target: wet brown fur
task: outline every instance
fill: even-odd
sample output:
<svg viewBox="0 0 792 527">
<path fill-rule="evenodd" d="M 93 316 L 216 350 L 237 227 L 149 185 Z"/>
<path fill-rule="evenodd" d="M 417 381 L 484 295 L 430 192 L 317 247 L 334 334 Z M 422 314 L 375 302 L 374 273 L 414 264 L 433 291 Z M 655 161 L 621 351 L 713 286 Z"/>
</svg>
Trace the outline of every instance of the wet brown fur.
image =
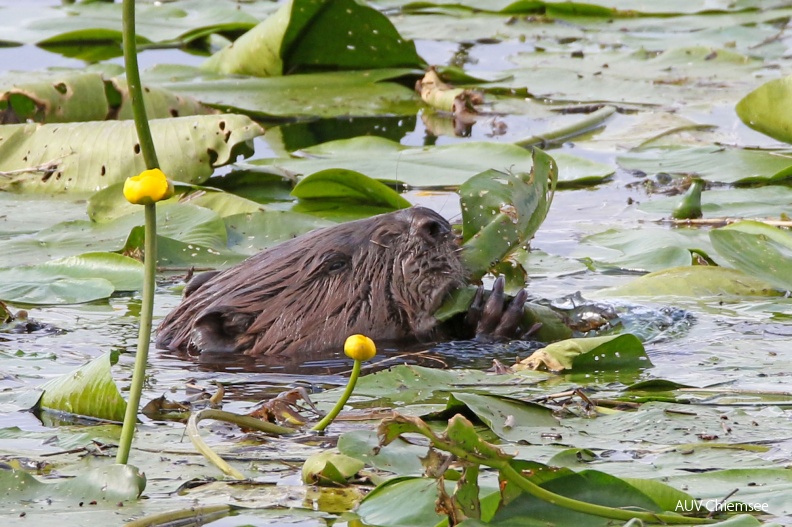
<svg viewBox="0 0 792 527">
<path fill-rule="evenodd" d="M 416 207 L 314 231 L 266 250 L 211 278 L 190 292 L 158 328 L 157 347 L 191 352 L 210 351 L 240 352 L 249 355 L 271 355 L 340 349 L 347 336 L 357 333 L 366 334 L 379 341 L 431 340 L 438 326 L 433 314 L 450 291 L 464 283 L 465 275 L 459 256 L 458 244 L 448 222 L 432 210 Z"/>
</svg>

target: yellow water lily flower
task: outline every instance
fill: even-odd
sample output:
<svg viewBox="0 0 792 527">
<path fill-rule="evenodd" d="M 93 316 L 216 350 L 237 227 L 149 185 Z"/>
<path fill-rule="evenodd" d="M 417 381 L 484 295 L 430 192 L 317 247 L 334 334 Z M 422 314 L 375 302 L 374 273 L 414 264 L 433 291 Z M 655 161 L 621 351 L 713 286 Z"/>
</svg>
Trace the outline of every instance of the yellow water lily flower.
<svg viewBox="0 0 792 527">
<path fill-rule="evenodd" d="M 347 356 L 355 360 L 362 361 L 368 361 L 376 355 L 376 348 L 374 342 L 368 336 L 357 334 L 348 337 L 345 342 L 344 347 L 344 351 Z"/>
<path fill-rule="evenodd" d="M 171 197 L 174 193 L 173 183 L 169 181 L 163 172 L 159 169 L 151 169 L 143 172 L 136 176 L 130 177 L 126 179 L 123 190 L 124 196 L 130 203 L 144 205 L 152 204 Z"/>
</svg>

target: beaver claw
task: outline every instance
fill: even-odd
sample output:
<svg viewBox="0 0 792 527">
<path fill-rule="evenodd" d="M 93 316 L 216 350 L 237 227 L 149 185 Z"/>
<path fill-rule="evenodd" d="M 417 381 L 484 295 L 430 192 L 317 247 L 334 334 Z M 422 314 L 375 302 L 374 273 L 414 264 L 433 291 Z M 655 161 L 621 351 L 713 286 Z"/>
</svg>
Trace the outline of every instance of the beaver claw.
<svg viewBox="0 0 792 527">
<path fill-rule="evenodd" d="M 470 328 L 475 328 L 475 340 L 482 342 L 496 342 L 521 337 L 524 332 L 520 326 L 523 316 L 523 307 L 527 299 L 527 291 L 523 288 L 511 301 L 507 301 L 504 292 L 505 279 L 501 276 L 496 279 L 489 297 L 485 301 L 483 287 L 479 287 L 466 316 L 466 325 Z"/>
</svg>

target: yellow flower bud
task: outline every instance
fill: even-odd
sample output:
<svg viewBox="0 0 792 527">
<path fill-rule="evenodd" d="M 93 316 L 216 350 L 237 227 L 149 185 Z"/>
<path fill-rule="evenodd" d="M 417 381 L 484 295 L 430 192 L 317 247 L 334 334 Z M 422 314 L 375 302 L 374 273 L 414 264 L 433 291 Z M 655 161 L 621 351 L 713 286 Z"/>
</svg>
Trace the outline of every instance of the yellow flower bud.
<svg viewBox="0 0 792 527">
<path fill-rule="evenodd" d="M 124 185 L 123 192 L 126 199 L 131 203 L 145 205 L 152 204 L 171 197 L 174 192 L 173 184 L 168 180 L 163 172 L 159 169 L 147 170 L 136 176 L 127 178 Z"/>
<path fill-rule="evenodd" d="M 357 334 L 348 337 L 345 342 L 344 347 L 344 351 L 347 356 L 355 360 L 362 361 L 366 361 L 372 359 L 376 354 L 376 348 L 374 342 L 368 336 Z"/>
</svg>

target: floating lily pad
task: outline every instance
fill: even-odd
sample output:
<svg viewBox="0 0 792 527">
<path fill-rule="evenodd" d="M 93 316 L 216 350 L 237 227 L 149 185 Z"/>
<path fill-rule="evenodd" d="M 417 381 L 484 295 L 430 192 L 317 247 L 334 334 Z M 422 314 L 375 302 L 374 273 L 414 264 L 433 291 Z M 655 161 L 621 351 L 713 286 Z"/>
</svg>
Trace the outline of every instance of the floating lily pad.
<svg viewBox="0 0 792 527">
<path fill-rule="evenodd" d="M 24 122 L 29 121 L 55 123 L 95 121 L 110 119 L 132 119 L 132 111 L 125 79 L 110 78 L 98 72 L 79 70 L 57 70 L 21 74 L 17 72 L 0 77 L 0 113 L 6 122 Z M 156 87 L 147 87 L 144 98 L 149 119 L 213 113 L 213 110 L 188 97 L 178 96 Z"/>
<path fill-rule="evenodd" d="M 50 46 L 70 44 L 103 43 L 110 41 L 121 44 L 122 7 L 120 3 L 94 2 L 82 2 L 55 7 L 29 3 L 17 3 L 3 7 L 1 12 L 3 42 L 36 43 Z M 178 2 L 141 4 L 136 7 L 136 30 L 138 38 L 144 42 L 191 41 L 215 32 L 237 32 L 247 30 L 259 21 L 251 12 L 260 15 L 275 9 L 269 4 L 258 4 L 254 7 L 213 0 L 191 0 Z"/>
<path fill-rule="evenodd" d="M 115 291 L 129 291 L 141 289 L 143 279 L 143 265 L 138 261 L 121 255 L 109 253 L 86 253 L 81 255 L 69 257 L 31 266 L 0 269 L 0 299 L 12 302 L 27 304 L 64 304 L 81 303 L 106 298 Z"/>
<path fill-rule="evenodd" d="M 748 275 L 765 281 L 782 290 L 792 291 L 792 235 L 787 231 L 758 222 L 744 221 L 710 231 L 710 237 L 716 250 L 734 266 Z"/>
<path fill-rule="evenodd" d="M 417 188 L 456 188 L 476 174 L 491 169 L 516 173 L 529 170 L 532 165 L 531 152 L 515 145 L 486 142 L 471 142 L 439 146 L 432 148 L 407 147 L 385 139 L 376 137 L 359 137 L 354 139 L 333 141 L 305 149 L 296 153 L 299 157 L 254 160 L 237 166 L 243 169 L 264 171 L 277 174 L 306 175 L 329 168 L 342 168 L 357 171 L 369 177 Z M 605 165 L 562 153 L 564 165 L 558 164 L 559 179 L 564 179 L 568 185 L 600 183 L 613 172 Z"/>
<path fill-rule="evenodd" d="M 146 168 L 139 150 L 133 121 L 99 122 L 55 124 L 24 124 L 0 126 L 0 171 L 14 171 L 14 174 L 0 179 L 0 188 L 6 190 L 44 192 L 82 192 L 95 191 L 139 173 Z M 163 171 L 173 180 L 196 183 L 206 180 L 216 167 L 233 161 L 239 153 L 250 153 L 247 141 L 263 133 L 263 129 L 244 115 L 209 115 L 151 121 L 152 132 Z"/>
<path fill-rule="evenodd" d="M 42 482 L 22 470 L 0 470 L 0 483 L 5 491 L 5 498 L 19 503 L 48 502 L 71 502 L 73 507 L 77 508 L 83 504 L 100 502 L 114 505 L 123 500 L 136 500 L 146 487 L 146 477 L 135 466 L 123 464 L 109 464 L 105 466 L 83 469 L 75 478 L 49 483 Z"/>
<path fill-rule="evenodd" d="M 173 67 L 159 67 L 142 75 L 146 85 L 158 86 L 171 92 L 196 99 L 205 104 L 226 110 L 249 114 L 258 118 L 331 117 L 345 116 L 414 115 L 419 108 L 419 101 L 414 91 L 394 82 L 397 78 L 416 72 L 411 69 L 384 68 L 377 70 L 310 73 L 264 78 L 242 77 L 220 77 L 195 69 L 180 67 L 175 79 Z"/>
<path fill-rule="evenodd" d="M 581 246 L 575 253 L 591 259 L 597 267 L 612 267 L 633 271 L 657 271 L 671 267 L 690 265 L 693 259 L 691 251 L 696 250 L 711 254 L 712 252 L 706 233 L 697 229 L 680 229 L 654 228 L 648 225 L 644 225 L 639 229 L 622 230 L 618 229 L 610 229 L 604 232 L 585 237 Z"/>
<path fill-rule="evenodd" d="M 551 409 L 535 403 L 531 403 L 511 398 L 480 394 L 455 392 L 450 394 L 447 409 L 440 414 L 447 415 L 459 412 L 465 407 L 469 410 L 496 434 L 501 438 L 511 441 L 522 441 L 541 442 L 541 433 L 553 427 L 558 426 L 558 421 L 553 415 Z"/>
<path fill-rule="evenodd" d="M 782 184 L 792 179 L 792 156 L 783 153 L 712 146 L 689 148 L 653 148 L 620 156 L 617 160 L 620 166 L 629 170 L 641 170 L 649 174 L 664 172 L 671 174 L 694 175 L 711 182 L 729 183 L 738 185 L 761 184 Z"/>
<path fill-rule="evenodd" d="M 684 267 L 676 267 L 648 274 L 622 286 L 599 291 L 597 296 L 616 297 L 663 297 L 676 296 L 694 298 L 737 297 L 779 296 L 783 294 L 770 283 L 737 270 L 716 266 L 688 266 Z"/>
<path fill-rule="evenodd" d="M 142 206 L 137 208 L 135 212 L 105 223 L 96 223 L 84 220 L 74 220 L 56 224 L 35 234 L 17 236 L 0 242 L 0 265 L 6 267 L 44 262 L 56 258 L 71 256 L 83 253 L 87 250 L 95 251 L 119 251 L 124 247 L 132 229 L 144 223 Z M 188 244 L 197 244 L 217 250 L 225 248 L 227 242 L 226 229 L 223 220 L 211 210 L 193 205 L 170 202 L 162 202 L 157 206 L 158 218 L 158 235 L 175 239 Z"/>
</svg>

